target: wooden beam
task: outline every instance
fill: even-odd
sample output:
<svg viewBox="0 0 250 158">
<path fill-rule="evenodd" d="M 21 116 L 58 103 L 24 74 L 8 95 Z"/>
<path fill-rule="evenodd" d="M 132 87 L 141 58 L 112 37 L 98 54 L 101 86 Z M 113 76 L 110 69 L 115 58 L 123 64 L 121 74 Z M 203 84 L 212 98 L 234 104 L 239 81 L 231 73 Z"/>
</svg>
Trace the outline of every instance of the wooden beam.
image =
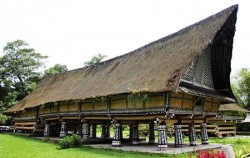
<svg viewBox="0 0 250 158">
<path fill-rule="evenodd" d="M 82 118 L 78 117 L 62 117 L 62 119 L 67 120 L 65 119 L 71 120 L 69 119 L 76 120 L 80 120 Z"/>
<path fill-rule="evenodd" d="M 30 130 L 34 130 L 36 128 L 34 127 L 22 127 L 16 126 L 15 129 L 19 129 Z"/>
<path fill-rule="evenodd" d="M 49 118 L 43 119 L 46 121 L 55 120 L 59 120 L 61 119 L 57 117 L 55 118 Z"/>
<path fill-rule="evenodd" d="M 35 125 L 37 123 L 35 122 L 15 122 L 15 125 Z"/>
</svg>

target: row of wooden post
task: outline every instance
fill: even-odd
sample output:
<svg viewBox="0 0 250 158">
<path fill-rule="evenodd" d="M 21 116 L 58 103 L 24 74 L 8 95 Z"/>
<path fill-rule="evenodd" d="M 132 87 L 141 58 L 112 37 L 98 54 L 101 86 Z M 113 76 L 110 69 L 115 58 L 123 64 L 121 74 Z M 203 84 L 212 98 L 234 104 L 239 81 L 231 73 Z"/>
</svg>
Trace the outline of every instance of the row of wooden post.
<svg viewBox="0 0 250 158">
<path fill-rule="evenodd" d="M 168 145 L 167 144 L 167 139 L 166 124 L 162 123 L 158 125 L 158 148 L 159 150 L 163 150 L 167 149 Z M 82 128 L 82 138 L 86 140 L 86 139 L 91 138 L 96 138 L 96 124 L 91 124 L 91 126 L 89 126 L 88 122 L 83 121 Z M 122 130 L 122 126 L 121 123 L 115 123 L 115 128 L 114 135 L 112 143 L 112 146 L 121 146 L 121 141 L 123 138 Z M 136 145 L 140 144 L 139 135 L 139 123 L 135 123 L 130 126 L 130 133 L 129 138 L 132 139 L 132 144 Z M 184 146 L 183 134 L 182 133 L 181 129 L 181 125 L 177 124 L 174 125 L 175 133 L 175 147 L 180 147 Z M 189 127 L 189 140 L 190 146 L 195 146 L 197 145 L 195 128 L 194 124 L 190 124 Z M 207 132 L 206 123 L 203 123 L 199 126 L 201 126 L 201 136 L 202 144 L 208 144 L 208 136 Z M 109 138 L 110 136 L 110 125 L 108 124 L 103 124 L 102 127 L 102 131 L 101 138 Z M 155 123 L 150 123 L 149 126 L 149 143 L 155 143 L 154 124 Z M 66 136 L 67 133 L 66 128 L 66 122 L 61 122 L 60 135 L 61 138 Z M 45 124 L 44 135 L 44 136 L 48 137 L 49 135 L 49 124 Z"/>
</svg>

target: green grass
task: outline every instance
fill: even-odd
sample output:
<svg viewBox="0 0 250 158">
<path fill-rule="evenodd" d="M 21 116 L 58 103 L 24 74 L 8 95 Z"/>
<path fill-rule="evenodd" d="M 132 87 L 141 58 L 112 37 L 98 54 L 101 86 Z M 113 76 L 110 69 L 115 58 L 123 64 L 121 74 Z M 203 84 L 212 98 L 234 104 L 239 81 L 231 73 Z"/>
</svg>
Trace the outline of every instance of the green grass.
<svg viewBox="0 0 250 158">
<path fill-rule="evenodd" d="M 129 152 L 117 150 L 105 149 L 97 149 L 85 146 L 79 148 L 75 148 L 67 149 L 60 150 L 58 145 L 54 143 L 46 143 L 40 140 L 32 138 L 22 136 L 18 136 L 6 134 L 0 134 L 0 157 L 3 158 L 87 158 L 119 158 L 158 158 L 162 157 L 167 158 L 173 158 L 174 155 L 158 154 L 141 153 L 135 152 Z M 246 148 L 250 148 L 250 138 L 210 138 L 209 142 L 211 143 L 228 144 L 232 144 L 233 147 L 237 149 L 242 149 L 244 145 Z M 179 154 L 175 156 L 185 158 L 187 157 L 187 154 Z M 186 138 L 184 142 L 188 142 Z M 200 141 L 197 142 L 200 143 Z"/>
<path fill-rule="evenodd" d="M 244 145 L 247 149 L 250 149 L 250 139 L 249 137 L 245 138 L 241 137 L 236 138 L 234 137 L 230 137 L 226 138 L 227 137 L 223 138 L 210 138 L 209 141 L 210 143 L 225 144 L 230 144 L 232 145 L 234 149 L 239 150 L 243 148 Z"/>
<path fill-rule="evenodd" d="M 162 154 L 152 154 L 132 152 L 118 151 L 116 150 L 98 149 L 83 146 L 79 148 L 73 148 L 61 150 L 57 149 L 60 147 L 56 144 L 52 143 L 46 143 L 39 140 L 34 139 L 21 136 L 17 136 L 4 134 L 0 134 L 0 157 L 3 158 L 126 158 L 149 158 L 172 157 L 174 156 L 169 156 Z"/>
</svg>

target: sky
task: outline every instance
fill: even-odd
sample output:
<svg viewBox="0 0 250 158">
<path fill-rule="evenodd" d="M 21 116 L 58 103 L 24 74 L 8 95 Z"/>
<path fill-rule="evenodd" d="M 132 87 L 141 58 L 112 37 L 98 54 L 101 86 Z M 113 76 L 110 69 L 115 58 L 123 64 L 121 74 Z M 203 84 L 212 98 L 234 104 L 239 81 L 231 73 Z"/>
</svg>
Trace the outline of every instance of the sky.
<svg viewBox="0 0 250 158">
<path fill-rule="evenodd" d="M 236 74 L 241 68 L 250 68 L 249 40 L 250 34 L 250 0 L 211 0 L 207 1 L 203 0 L 111 0 L 15 0 L 0 0 L 0 18 L 1 22 L 0 33 L 0 48 L 2 48 L 9 42 L 19 39 L 26 41 L 33 48 L 38 52 L 49 57 L 46 61 L 47 68 L 53 66 L 58 63 L 66 65 L 70 69 L 74 69 L 82 67 L 84 62 L 89 60 L 95 55 L 100 53 L 108 56 L 106 60 L 129 52 L 158 39 L 166 36 L 235 4 L 239 4 L 239 8 L 236 27 L 236 32 L 234 40 L 232 63 L 232 75 Z M 2 50 L 1 50 L 0 56 L 4 55 Z"/>
</svg>

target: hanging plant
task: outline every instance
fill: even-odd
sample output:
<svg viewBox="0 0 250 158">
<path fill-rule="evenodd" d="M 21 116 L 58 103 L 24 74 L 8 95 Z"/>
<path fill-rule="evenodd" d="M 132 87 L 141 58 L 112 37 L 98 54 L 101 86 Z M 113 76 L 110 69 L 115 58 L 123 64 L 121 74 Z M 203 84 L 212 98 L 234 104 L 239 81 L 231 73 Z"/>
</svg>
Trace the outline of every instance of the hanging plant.
<svg viewBox="0 0 250 158">
<path fill-rule="evenodd" d="M 144 93 L 146 94 L 137 93 L 133 93 L 128 95 L 128 99 L 131 103 L 133 106 L 133 108 L 136 108 L 137 101 L 141 101 L 144 107 L 145 105 L 145 104 L 148 100 L 149 102 L 149 99 L 148 94 Z"/>
<path fill-rule="evenodd" d="M 134 109 L 136 106 L 137 99 L 136 94 L 133 93 L 128 95 L 128 99 L 131 103 Z"/>
</svg>

